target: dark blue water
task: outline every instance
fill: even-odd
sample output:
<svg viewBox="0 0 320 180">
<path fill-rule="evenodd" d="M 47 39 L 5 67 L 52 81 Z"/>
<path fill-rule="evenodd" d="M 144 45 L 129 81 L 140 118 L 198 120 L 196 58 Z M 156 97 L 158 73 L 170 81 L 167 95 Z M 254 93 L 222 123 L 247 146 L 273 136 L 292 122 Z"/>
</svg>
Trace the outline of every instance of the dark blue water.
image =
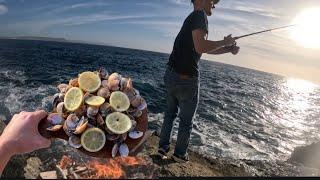
<svg viewBox="0 0 320 180">
<path fill-rule="evenodd" d="M 200 65 L 201 69 L 201 96 L 192 134 L 191 147 L 201 152 L 215 156 L 230 157 L 238 159 L 286 159 L 296 146 L 306 144 L 320 139 L 319 131 L 320 99 L 320 87 L 307 81 L 287 78 L 243 68 L 203 60 Z M 118 72 L 126 76 L 133 77 L 134 85 L 148 101 L 150 128 L 158 129 L 162 123 L 165 106 L 165 91 L 162 79 L 165 69 L 165 65 L 168 59 L 168 54 L 159 53 L 113 47 L 67 43 L 14 40 L 0 40 L 0 119 L 10 120 L 13 114 L 23 110 L 31 111 L 39 107 L 49 110 L 52 95 L 56 93 L 55 85 L 66 82 L 71 78 L 77 76 L 81 71 L 95 70 L 102 66 L 110 72 Z"/>
</svg>

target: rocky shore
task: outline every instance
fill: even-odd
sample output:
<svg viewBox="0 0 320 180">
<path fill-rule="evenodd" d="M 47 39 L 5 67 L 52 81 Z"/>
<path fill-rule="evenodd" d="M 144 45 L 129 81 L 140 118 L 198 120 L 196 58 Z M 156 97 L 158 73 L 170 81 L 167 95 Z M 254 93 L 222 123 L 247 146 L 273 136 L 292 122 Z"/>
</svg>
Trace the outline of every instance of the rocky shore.
<svg viewBox="0 0 320 180">
<path fill-rule="evenodd" d="M 198 177 L 217 176 L 270 176 L 320 176 L 320 162 L 317 161 L 320 154 L 320 142 L 309 146 L 297 148 L 288 161 L 276 161 L 272 162 L 268 161 L 262 161 L 240 160 L 221 158 L 207 157 L 191 151 L 189 152 L 190 156 L 190 162 L 182 164 L 177 163 L 170 159 L 166 160 L 159 160 L 155 155 L 157 148 L 158 136 L 152 136 L 146 143 L 144 149 L 137 155 L 141 157 L 147 157 L 153 161 L 153 163 L 159 166 L 159 177 L 173 177 L 194 176 Z M 40 173 L 46 171 L 54 169 L 54 167 L 60 160 L 62 156 L 67 154 L 82 160 L 81 155 L 72 149 L 63 141 L 57 140 L 59 141 L 53 141 L 51 148 L 41 150 L 28 154 L 15 156 L 11 160 L 3 173 L 2 177 L 38 178 Z M 0 131 L 1 133 L 5 125 L 0 120 Z"/>
</svg>

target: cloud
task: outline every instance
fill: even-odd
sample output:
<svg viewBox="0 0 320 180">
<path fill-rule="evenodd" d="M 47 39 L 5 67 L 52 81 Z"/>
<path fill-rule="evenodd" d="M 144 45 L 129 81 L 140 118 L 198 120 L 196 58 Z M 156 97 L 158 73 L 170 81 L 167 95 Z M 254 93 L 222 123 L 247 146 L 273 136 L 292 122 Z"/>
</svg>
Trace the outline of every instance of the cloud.
<svg viewBox="0 0 320 180">
<path fill-rule="evenodd" d="M 191 3 L 191 1 L 189 0 L 170 0 L 172 3 L 182 5 L 187 5 Z"/>
<path fill-rule="evenodd" d="M 8 12 L 8 8 L 4 5 L 1 5 L 0 3 L 0 15 L 6 14 Z"/>
<path fill-rule="evenodd" d="M 153 19 L 151 20 L 133 20 L 121 22 L 118 23 L 121 24 L 129 24 L 142 25 L 146 28 L 148 28 L 158 32 L 160 32 L 163 37 L 174 38 L 177 34 L 182 25 L 182 22 L 173 21 L 165 20 L 159 20 Z"/>
<path fill-rule="evenodd" d="M 125 15 L 123 16 L 113 15 L 105 13 L 102 13 L 98 14 L 94 14 L 83 16 L 76 16 L 65 18 L 60 18 L 48 20 L 44 20 L 34 21 L 35 20 L 28 21 L 24 21 L 18 22 L 14 24 L 9 25 L 9 28 L 16 29 L 27 29 L 32 32 L 37 33 L 38 33 L 48 28 L 60 26 L 73 26 L 89 24 L 99 22 L 117 20 L 125 20 L 139 18 L 143 17 L 144 16 L 139 16 Z"/>
<path fill-rule="evenodd" d="M 57 8 L 53 10 L 47 12 L 50 14 L 57 14 L 67 12 L 71 10 L 78 9 L 82 9 L 94 7 L 108 6 L 109 4 L 110 3 L 100 2 L 91 2 L 87 3 L 80 3 L 67 6 Z"/>
<path fill-rule="evenodd" d="M 85 8 L 99 6 L 104 6 L 109 5 L 109 3 L 99 2 L 93 3 L 95 2 L 91 3 L 91 2 L 89 3 L 81 3 L 72 5 L 71 8 Z"/>
<path fill-rule="evenodd" d="M 63 24 L 69 26 L 79 25 L 92 23 L 97 22 L 106 21 L 117 20 L 130 19 L 139 18 L 142 16 L 133 16 L 129 15 L 123 16 L 117 16 L 105 14 L 95 14 L 97 15 L 81 16 L 73 17 L 65 20 Z"/>
</svg>

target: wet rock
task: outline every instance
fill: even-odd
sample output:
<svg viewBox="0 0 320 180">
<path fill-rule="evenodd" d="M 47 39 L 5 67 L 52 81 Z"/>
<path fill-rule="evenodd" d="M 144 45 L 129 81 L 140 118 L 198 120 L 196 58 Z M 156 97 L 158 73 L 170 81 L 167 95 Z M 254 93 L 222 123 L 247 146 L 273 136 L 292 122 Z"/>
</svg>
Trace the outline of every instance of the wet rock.
<svg viewBox="0 0 320 180">
<path fill-rule="evenodd" d="M 4 123 L 5 122 L 0 119 L 0 135 L 1 135 L 6 126 L 6 124 Z"/>
<path fill-rule="evenodd" d="M 320 142 L 319 142 L 306 146 L 304 146 L 295 148 L 295 149 L 291 156 L 288 160 L 288 162 L 293 163 L 299 163 L 304 165 L 305 166 L 320 169 Z"/>
<path fill-rule="evenodd" d="M 27 179 L 34 179 L 38 177 L 42 171 L 42 163 L 40 159 L 36 157 L 32 157 L 28 159 L 27 160 L 27 164 L 24 168 L 25 174 L 24 172 L 24 177 Z"/>
<path fill-rule="evenodd" d="M 44 172 L 40 173 L 40 178 L 43 179 L 57 179 L 58 177 L 57 176 L 57 172 L 55 171 L 46 171 L 48 172 Z"/>
</svg>

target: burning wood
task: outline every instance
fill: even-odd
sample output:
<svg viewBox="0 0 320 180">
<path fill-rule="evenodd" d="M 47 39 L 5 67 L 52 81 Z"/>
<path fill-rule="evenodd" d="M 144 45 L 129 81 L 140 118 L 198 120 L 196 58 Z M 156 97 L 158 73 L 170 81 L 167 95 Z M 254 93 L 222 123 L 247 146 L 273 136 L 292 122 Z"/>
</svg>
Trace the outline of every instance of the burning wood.
<svg viewBox="0 0 320 180">
<path fill-rule="evenodd" d="M 106 178 L 110 179 L 129 178 L 154 178 L 158 177 L 158 173 L 159 167 L 153 164 L 151 159 L 148 159 L 140 157 L 120 157 L 113 159 L 103 160 L 91 159 L 86 162 L 78 163 L 74 160 L 67 156 L 63 156 L 61 160 L 59 165 L 56 165 L 56 171 L 50 171 L 41 173 L 40 177 L 44 179 L 45 178 L 49 178 L 56 179 L 54 178 L 73 179 L 82 179 L 80 178 L 91 179 Z"/>
<path fill-rule="evenodd" d="M 125 173 L 122 169 L 119 163 L 112 159 L 111 158 L 107 164 L 104 164 L 96 161 L 89 163 L 89 169 L 94 173 L 88 178 L 108 178 L 119 179 L 119 178 L 124 176 Z M 85 178 L 87 178 L 86 176 Z"/>
<path fill-rule="evenodd" d="M 60 162 L 60 165 L 59 165 L 61 169 L 66 169 L 67 167 L 72 165 L 73 161 L 71 158 L 67 156 L 63 156 Z"/>
</svg>

